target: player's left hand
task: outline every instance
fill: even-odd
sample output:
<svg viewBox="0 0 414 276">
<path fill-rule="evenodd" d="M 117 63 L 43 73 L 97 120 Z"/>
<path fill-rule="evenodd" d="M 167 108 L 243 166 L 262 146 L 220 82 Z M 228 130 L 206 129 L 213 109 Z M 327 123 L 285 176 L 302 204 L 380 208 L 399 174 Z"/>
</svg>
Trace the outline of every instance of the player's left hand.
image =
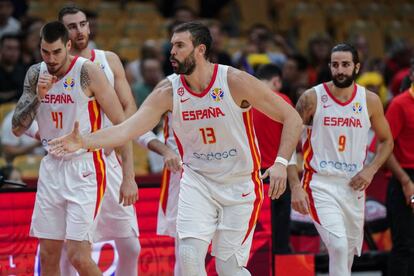
<svg viewBox="0 0 414 276">
<path fill-rule="evenodd" d="M 287 168 L 283 165 L 279 163 L 275 163 L 274 165 L 267 169 L 263 175 L 262 174 L 261 179 L 265 179 L 268 175 L 270 179 L 269 182 L 269 186 L 268 195 L 273 201 L 273 199 L 277 199 L 285 192 L 286 188 L 287 172 Z"/>
<path fill-rule="evenodd" d="M 364 167 L 363 169 L 352 178 L 349 185 L 355 190 L 364 191 L 370 184 L 376 172 L 370 167 Z"/>
<path fill-rule="evenodd" d="M 124 203 L 123 204 L 123 206 L 127 206 L 135 204 L 135 203 L 138 199 L 138 187 L 136 183 L 134 178 L 128 177 L 130 178 L 124 177 L 120 188 L 119 203 L 120 204 Z"/>
</svg>

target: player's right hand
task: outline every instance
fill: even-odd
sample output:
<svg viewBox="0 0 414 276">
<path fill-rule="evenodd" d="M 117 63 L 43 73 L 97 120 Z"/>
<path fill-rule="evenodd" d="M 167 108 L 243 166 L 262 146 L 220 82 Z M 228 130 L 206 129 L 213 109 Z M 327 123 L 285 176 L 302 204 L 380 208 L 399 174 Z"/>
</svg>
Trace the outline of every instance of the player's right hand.
<svg viewBox="0 0 414 276">
<path fill-rule="evenodd" d="M 57 77 L 46 73 L 47 74 L 43 74 L 39 75 L 39 77 L 37 87 L 38 97 L 39 95 L 40 99 L 43 99 L 47 93 L 51 88 L 53 84 L 57 81 Z"/>
<path fill-rule="evenodd" d="M 279 163 L 275 163 L 274 165 L 267 169 L 263 175 L 262 174 L 261 179 L 265 179 L 268 175 L 269 177 L 269 186 L 268 195 L 272 200 L 277 199 L 284 193 L 286 188 L 287 174 L 287 170 L 285 166 Z"/>
<path fill-rule="evenodd" d="M 49 151 L 52 154 L 58 156 L 62 156 L 66 154 L 67 153 L 72 153 L 82 148 L 83 144 L 79 129 L 79 123 L 77 120 L 74 125 L 74 129 L 71 133 L 61 137 L 49 141 L 48 145 L 50 146 Z"/>
<path fill-rule="evenodd" d="M 164 155 L 164 163 L 166 168 L 172 172 L 179 172 L 182 168 L 182 162 L 180 156 L 179 156 L 172 150 L 168 148 L 167 152 Z"/>
<path fill-rule="evenodd" d="M 291 190 L 291 204 L 293 209 L 298 212 L 306 216 L 309 212 L 309 200 L 308 196 L 304 190 L 300 185 L 295 185 Z"/>
<path fill-rule="evenodd" d="M 414 205 L 411 201 L 411 198 L 414 194 L 414 184 L 410 179 L 404 183 L 401 183 L 403 192 L 404 193 L 404 197 L 407 205 L 411 206 L 411 209 L 412 207 L 414 212 Z"/>
</svg>

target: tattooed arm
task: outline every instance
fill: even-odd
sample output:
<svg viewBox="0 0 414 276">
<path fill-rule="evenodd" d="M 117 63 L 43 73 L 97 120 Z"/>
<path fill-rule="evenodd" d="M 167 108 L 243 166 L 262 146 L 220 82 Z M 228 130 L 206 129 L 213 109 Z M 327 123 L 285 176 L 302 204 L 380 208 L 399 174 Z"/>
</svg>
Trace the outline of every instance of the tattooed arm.
<svg viewBox="0 0 414 276">
<path fill-rule="evenodd" d="M 316 102 L 317 100 L 315 90 L 311 89 L 304 92 L 299 99 L 296 105 L 296 109 L 300 115 L 303 121 L 304 126 L 305 125 L 311 125 L 312 123 L 314 114 L 316 110 Z"/>
<path fill-rule="evenodd" d="M 40 104 L 40 101 L 36 91 L 37 84 L 39 76 L 40 68 L 40 63 L 31 66 L 27 72 L 25 78 L 24 82 L 23 93 L 18 102 L 15 109 L 12 120 L 12 130 L 15 136 L 20 136 L 29 128 L 33 121 L 36 115 L 37 110 Z"/>
</svg>

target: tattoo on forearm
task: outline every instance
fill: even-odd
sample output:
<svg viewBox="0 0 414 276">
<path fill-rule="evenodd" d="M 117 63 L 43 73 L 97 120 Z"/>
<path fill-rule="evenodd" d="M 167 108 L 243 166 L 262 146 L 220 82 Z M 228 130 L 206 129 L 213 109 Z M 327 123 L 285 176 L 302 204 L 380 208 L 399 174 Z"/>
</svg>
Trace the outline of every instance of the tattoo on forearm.
<svg viewBox="0 0 414 276">
<path fill-rule="evenodd" d="M 90 84 L 91 82 L 87 68 L 86 67 L 84 63 L 81 69 L 80 76 L 81 81 L 80 79 L 82 89 L 86 89 Z"/>
<path fill-rule="evenodd" d="M 13 129 L 20 127 L 24 129 L 29 128 L 34 119 L 36 115 L 37 110 L 40 104 L 36 89 L 40 70 L 40 63 L 34 65 L 30 67 L 26 74 L 24 82 L 23 93 L 18 102 L 16 106 L 14 114 L 12 120 L 12 125 Z"/>
<path fill-rule="evenodd" d="M 296 109 L 302 118 L 304 124 L 309 125 L 312 123 L 313 116 L 312 111 L 314 108 L 315 103 L 312 100 L 311 96 L 312 96 L 309 92 L 305 92 L 299 99 L 296 105 Z"/>
</svg>

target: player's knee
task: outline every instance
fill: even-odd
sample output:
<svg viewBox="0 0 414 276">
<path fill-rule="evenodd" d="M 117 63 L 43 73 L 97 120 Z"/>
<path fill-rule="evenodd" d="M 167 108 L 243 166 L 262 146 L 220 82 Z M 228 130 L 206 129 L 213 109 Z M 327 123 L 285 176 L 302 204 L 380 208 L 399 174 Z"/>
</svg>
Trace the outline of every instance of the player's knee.
<svg viewBox="0 0 414 276">
<path fill-rule="evenodd" d="M 333 241 L 330 242 L 328 248 L 333 254 L 338 255 L 347 255 L 348 253 L 348 243 L 346 237 L 340 237 L 342 238 L 337 238 Z"/>
<path fill-rule="evenodd" d="M 56 254 L 56 252 L 52 250 L 49 250 L 45 248 L 41 248 L 40 251 L 40 258 L 41 266 L 56 266 L 58 265 L 60 260 L 59 255 L 60 254 Z"/>
<path fill-rule="evenodd" d="M 182 272 L 183 270 L 183 275 L 194 276 L 200 275 L 199 274 L 201 263 L 199 259 L 199 254 L 196 249 L 195 246 L 186 244 L 184 245 L 179 245 L 179 256 Z"/>
<path fill-rule="evenodd" d="M 116 241 L 116 244 L 119 254 L 130 256 L 138 257 L 140 253 L 141 247 L 138 238 L 134 238 L 132 239 L 128 239 L 127 242 L 123 242 L 122 245 Z"/>
<path fill-rule="evenodd" d="M 83 252 L 79 250 L 79 251 L 72 250 L 71 252 L 68 252 L 68 257 L 69 261 L 72 265 L 77 271 L 81 271 L 85 270 L 85 268 L 89 266 L 91 261 L 90 254 L 86 254 Z"/>
<path fill-rule="evenodd" d="M 219 276 L 249 276 L 251 275 L 249 271 L 245 268 L 241 266 L 239 266 L 235 256 L 233 255 L 226 261 L 221 260 L 217 258 L 216 259 L 216 270 Z"/>
</svg>

